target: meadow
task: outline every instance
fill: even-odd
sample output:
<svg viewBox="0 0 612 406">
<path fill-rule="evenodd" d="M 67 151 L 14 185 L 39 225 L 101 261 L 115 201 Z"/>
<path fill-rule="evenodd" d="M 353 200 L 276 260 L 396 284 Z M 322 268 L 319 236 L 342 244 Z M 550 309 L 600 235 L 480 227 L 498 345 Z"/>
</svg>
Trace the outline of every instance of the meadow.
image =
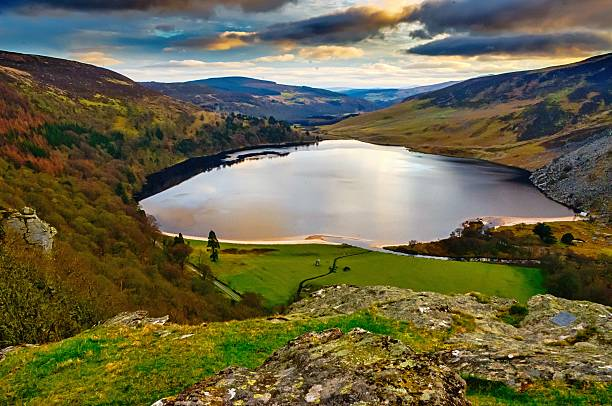
<svg viewBox="0 0 612 406">
<path fill-rule="evenodd" d="M 337 263 L 338 272 L 310 282 L 312 287 L 335 284 L 370 285 L 389 285 L 421 291 L 431 291 L 443 293 L 464 293 L 475 291 L 488 295 L 514 298 L 524 303 L 533 295 L 544 293 L 542 275 L 539 269 L 526 267 L 481 263 L 450 261 L 402 256 L 380 252 L 372 252 L 359 248 L 347 246 L 315 244 L 289 245 L 243 245 L 222 243 L 219 263 L 213 263 L 209 260 L 205 242 L 191 240 L 190 244 L 194 249 L 191 262 L 210 266 L 212 274 L 239 292 L 253 292 L 262 295 L 269 307 L 280 306 L 290 303 L 295 296 L 299 283 L 304 279 L 326 273 L 335 258 L 344 255 L 360 253 L 360 255 L 340 259 Z M 314 266 L 317 259 L 322 263 L 319 267 Z M 345 267 L 351 268 L 345 272 Z"/>
</svg>

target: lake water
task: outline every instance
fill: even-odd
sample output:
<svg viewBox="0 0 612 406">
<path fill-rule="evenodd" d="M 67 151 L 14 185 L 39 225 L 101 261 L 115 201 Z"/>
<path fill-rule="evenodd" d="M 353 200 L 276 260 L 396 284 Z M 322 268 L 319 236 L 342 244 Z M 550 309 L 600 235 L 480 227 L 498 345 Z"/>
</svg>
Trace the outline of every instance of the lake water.
<svg viewBox="0 0 612 406">
<path fill-rule="evenodd" d="M 446 237 L 466 219 L 485 216 L 542 217 L 552 218 L 573 215 L 571 210 L 547 198 L 528 182 L 526 172 L 479 161 L 416 153 L 400 147 L 377 146 L 356 141 L 325 141 L 313 146 L 246 151 L 228 156 L 227 161 L 232 162 L 248 152 L 249 158 L 230 166 L 220 167 L 198 175 L 140 202 L 146 212 L 155 216 L 163 231 L 193 236 L 206 236 L 212 228 L 222 240 L 294 240 L 313 235 L 327 235 L 359 240 L 361 244 L 371 245 L 405 243 L 411 240 L 430 240 Z M 252 157 L 255 152 L 267 152 L 264 156 Z"/>
</svg>

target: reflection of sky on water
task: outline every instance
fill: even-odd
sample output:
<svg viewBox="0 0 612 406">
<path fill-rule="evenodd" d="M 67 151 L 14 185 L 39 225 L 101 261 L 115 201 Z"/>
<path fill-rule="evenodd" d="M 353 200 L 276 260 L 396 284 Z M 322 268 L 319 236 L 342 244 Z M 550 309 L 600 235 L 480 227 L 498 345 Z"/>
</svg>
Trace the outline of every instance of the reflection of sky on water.
<svg viewBox="0 0 612 406">
<path fill-rule="evenodd" d="M 446 236 L 465 219 L 480 216 L 552 217 L 572 215 L 568 209 L 548 199 L 526 182 L 518 180 L 520 173 L 512 169 L 475 161 L 414 153 L 398 147 L 376 146 L 355 141 L 325 141 L 316 146 L 289 148 L 290 154 L 282 157 L 266 157 L 262 159 L 249 159 L 236 165 L 200 174 L 172 188 L 142 201 L 143 208 L 158 219 L 164 231 L 204 236 L 213 228 L 222 238 L 242 240 L 280 239 L 315 234 L 340 235 L 388 243 L 415 240 L 429 240 Z M 288 150 L 274 149 L 280 153 Z"/>
</svg>

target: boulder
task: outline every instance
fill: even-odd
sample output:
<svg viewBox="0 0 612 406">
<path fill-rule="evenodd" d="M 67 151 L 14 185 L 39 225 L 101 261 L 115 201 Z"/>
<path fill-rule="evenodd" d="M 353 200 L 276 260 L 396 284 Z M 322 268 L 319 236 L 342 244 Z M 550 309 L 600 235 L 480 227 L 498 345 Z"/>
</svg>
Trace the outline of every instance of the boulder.
<svg viewBox="0 0 612 406">
<path fill-rule="evenodd" d="M 218 405 L 377 405 L 468 405 L 465 395 L 465 382 L 453 371 L 424 355 L 417 355 L 407 346 L 392 338 L 373 334 L 361 329 L 356 329 L 344 335 L 338 328 L 319 333 L 308 333 L 292 341 L 276 352 L 259 368 L 252 370 L 237 367 L 229 368 L 216 375 L 197 384 L 175 397 L 159 400 L 154 406 L 177 405 L 185 406 Z"/>
</svg>

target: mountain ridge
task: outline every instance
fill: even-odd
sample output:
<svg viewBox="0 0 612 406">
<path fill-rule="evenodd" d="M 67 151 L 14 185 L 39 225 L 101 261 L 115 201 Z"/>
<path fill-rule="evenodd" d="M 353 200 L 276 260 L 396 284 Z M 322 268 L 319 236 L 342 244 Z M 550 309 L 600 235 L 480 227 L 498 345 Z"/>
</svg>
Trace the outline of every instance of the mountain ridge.
<svg viewBox="0 0 612 406">
<path fill-rule="evenodd" d="M 376 108 L 375 104 L 363 99 L 355 98 L 333 91 L 305 86 L 296 86 L 280 84 L 276 82 L 244 77 L 222 77 L 172 83 L 154 82 L 143 82 L 142 85 L 178 99 L 191 103 L 207 110 L 214 111 L 237 112 L 243 114 L 260 117 L 267 117 L 272 116 L 276 119 L 303 125 L 326 124 L 340 120 L 347 115 L 370 111 Z"/>
</svg>

